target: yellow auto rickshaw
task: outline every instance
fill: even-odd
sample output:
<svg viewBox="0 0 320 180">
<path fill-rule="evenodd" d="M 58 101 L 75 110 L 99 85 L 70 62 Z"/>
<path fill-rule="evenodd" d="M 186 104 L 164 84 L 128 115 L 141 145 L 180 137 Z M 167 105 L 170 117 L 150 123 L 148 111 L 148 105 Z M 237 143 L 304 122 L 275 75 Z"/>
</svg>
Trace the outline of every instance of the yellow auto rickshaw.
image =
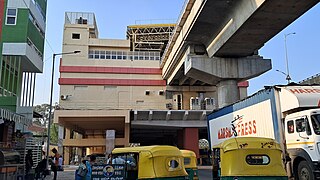
<svg viewBox="0 0 320 180">
<path fill-rule="evenodd" d="M 112 156 L 110 160 L 108 160 L 109 164 L 101 166 L 92 166 L 92 177 L 102 178 L 103 177 L 111 179 L 124 179 L 128 180 L 147 179 L 173 179 L 177 180 L 184 179 L 188 179 L 188 175 L 185 170 L 182 154 L 178 148 L 171 146 L 143 146 L 139 147 L 115 148 L 112 152 Z"/>
<path fill-rule="evenodd" d="M 260 179 L 287 180 L 288 178 L 286 174 L 282 160 L 282 152 L 280 146 L 277 142 L 272 139 L 268 138 L 246 137 L 238 137 L 227 140 L 213 148 L 213 179 L 224 179 L 231 180 L 235 179 L 239 180 L 256 179 Z"/>
<path fill-rule="evenodd" d="M 180 150 L 183 156 L 184 160 L 184 164 L 186 171 L 188 174 L 190 180 L 195 180 L 199 179 L 198 176 L 197 160 L 196 155 L 193 151 L 187 150 Z"/>
</svg>

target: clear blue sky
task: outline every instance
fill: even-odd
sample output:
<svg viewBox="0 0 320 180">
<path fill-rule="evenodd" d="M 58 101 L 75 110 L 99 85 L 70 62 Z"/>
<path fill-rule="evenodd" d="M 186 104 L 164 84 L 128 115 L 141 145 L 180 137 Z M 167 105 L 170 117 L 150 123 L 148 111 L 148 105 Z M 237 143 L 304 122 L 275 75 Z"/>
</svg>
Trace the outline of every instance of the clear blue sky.
<svg viewBox="0 0 320 180">
<path fill-rule="evenodd" d="M 52 60 L 52 53 L 61 53 L 62 47 L 62 37 L 65 12 L 91 12 L 95 13 L 100 38 L 125 39 L 126 27 L 139 22 L 153 20 L 154 23 L 171 22 L 176 22 L 185 0 L 84 0 L 48 0 L 46 36 L 47 41 L 45 45 L 44 68 L 44 73 L 37 75 L 35 104 L 49 103 L 51 74 Z M 258 53 L 264 57 L 272 59 L 272 63 L 273 69 L 264 74 L 249 81 L 250 85 L 247 93 L 251 94 L 267 85 L 286 84 L 285 75 L 275 71 L 277 69 L 286 72 L 285 63 L 284 34 L 296 32 L 296 35 L 291 35 L 287 37 L 287 41 L 288 55 L 290 74 L 293 80 L 297 82 L 320 72 L 320 44 L 320 23 L 319 19 L 320 11 L 320 5 L 318 4 L 269 41 L 265 45 Z M 59 98 L 58 74 L 59 61 L 57 57 L 55 67 L 54 96 L 53 102 L 58 102 Z"/>
</svg>

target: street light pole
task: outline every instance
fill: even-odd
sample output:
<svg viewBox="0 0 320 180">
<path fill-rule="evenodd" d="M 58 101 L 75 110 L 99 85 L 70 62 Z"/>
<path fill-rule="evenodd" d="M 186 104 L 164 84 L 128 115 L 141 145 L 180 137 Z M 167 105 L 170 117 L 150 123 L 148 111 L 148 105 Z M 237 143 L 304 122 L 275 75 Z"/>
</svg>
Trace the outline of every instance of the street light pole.
<svg viewBox="0 0 320 180">
<path fill-rule="evenodd" d="M 287 47 L 287 36 L 296 34 L 294 31 L 293 33 L 289 33 L 284 35 L 285 47 L 285 55 L 286 69 L 286 73 L 287 71 L 286 76 L 286 80 L 288 81 L 288 85 L 290 83 L 291 79 L 289 72 L 288 58 Z"/>
<path fill-rule="evenodd" d="M 51 121 L 52 107 L 53 91 L 54 74 L 55 64 L 55 57 L 59 55 L 76 54 L 82 52 L 80 51 L 72 51 L 74 52 L 58 53 L 54 53 L 53 55 L 52 64 L 51 81 L 51 85 L 50 98 L 49 113 L 48 124 L 47 144 L 46 154 L 47 162 L 47 167 L 49 167 L 49 159 L 50 143 L 50 129 Z"/>
</svg>

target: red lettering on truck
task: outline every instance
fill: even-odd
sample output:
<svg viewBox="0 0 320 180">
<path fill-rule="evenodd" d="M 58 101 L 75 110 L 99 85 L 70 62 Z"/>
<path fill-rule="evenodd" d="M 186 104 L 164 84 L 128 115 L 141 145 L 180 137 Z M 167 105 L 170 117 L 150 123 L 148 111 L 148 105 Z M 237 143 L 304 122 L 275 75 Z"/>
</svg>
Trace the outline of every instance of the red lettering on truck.
<svg viewBox="0 0 320 180">
<path fill-rule="evenodd" d="M 310 93 L 320 93 L 320 89 L 304 89 L 298 88 L 300 89 L 290 89 L 290 91 L 294 94 Z"/>
<path fill-rule="evenodd" d="M 252 121 L 237 124 L 236 128 L 237 136 L 243 136 L 255 134 L 257 133 L 256 125 L 256 121 L 254 120 Z M 231 127 L 227 127 L 219 129 L 218 134 L 218 139 L 224 139 L 229 138 L 234 136 L 234 134 Z"/>
</svg>

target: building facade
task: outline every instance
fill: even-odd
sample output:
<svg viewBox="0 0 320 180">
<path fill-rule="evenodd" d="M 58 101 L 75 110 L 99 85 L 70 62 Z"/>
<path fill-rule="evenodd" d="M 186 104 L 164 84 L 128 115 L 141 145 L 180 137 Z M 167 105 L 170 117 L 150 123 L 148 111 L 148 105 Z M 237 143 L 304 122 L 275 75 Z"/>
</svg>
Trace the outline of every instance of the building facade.
<svg viewBox="0 0 320 180">
<path fill-rule="evenodd" d="M 43 60 L 44 44 L 46 20 L 46 10 L 47 0 L 0 0 L 0 14 L 1 18 L 0 29 L 0 97 L 0 106 L 1 110 L 0 117 L 1 121 L 0 128 L 4 130 L 0 138 L 0 142 L 9 143 L 9 139 L 4 137 L 8 136 L 7 131 L 13 132 L 17 130 L 24 132 L 32 122 L 33 112 L 32 108 L 33 104 L 36 73 L 42 73 L 43 69 Z M 7 124 L 13 124 L 13 127 L 7 126 Z"/>
<path fill-rule="evenodd" d="M 83 13 L 67 12 L 65 18 L 63 41 L 63 52 L 81 51 L 81 54 L 63 55 L 60 61 L 60 108 L 55 111 L 54 122 L 60 125 L 59 137 L 60 141 L 60 151 L 64 153 L 65 164 L 79 161 L 79 158 L 94 153 L 110 153 L 113 147 L 120 147 L 136 145 L 168 144 L 195 151 L 199 155 L 198 139 L 207 138 L 206 123 L 206 114 L 215 108 L 217 94 L 216 87 L 194 82 L 192 85 L 169 86 L 162 77 L 162 71 L 160 67 L 160 59 L 172 32 L 175 26 L 174 24 L 156 24 L 127 26 L 127 39 L 100 39 L 94 13 Z M 240 96 L 246 96 L 246 82 L 239 89 Z"/>
</svg>

